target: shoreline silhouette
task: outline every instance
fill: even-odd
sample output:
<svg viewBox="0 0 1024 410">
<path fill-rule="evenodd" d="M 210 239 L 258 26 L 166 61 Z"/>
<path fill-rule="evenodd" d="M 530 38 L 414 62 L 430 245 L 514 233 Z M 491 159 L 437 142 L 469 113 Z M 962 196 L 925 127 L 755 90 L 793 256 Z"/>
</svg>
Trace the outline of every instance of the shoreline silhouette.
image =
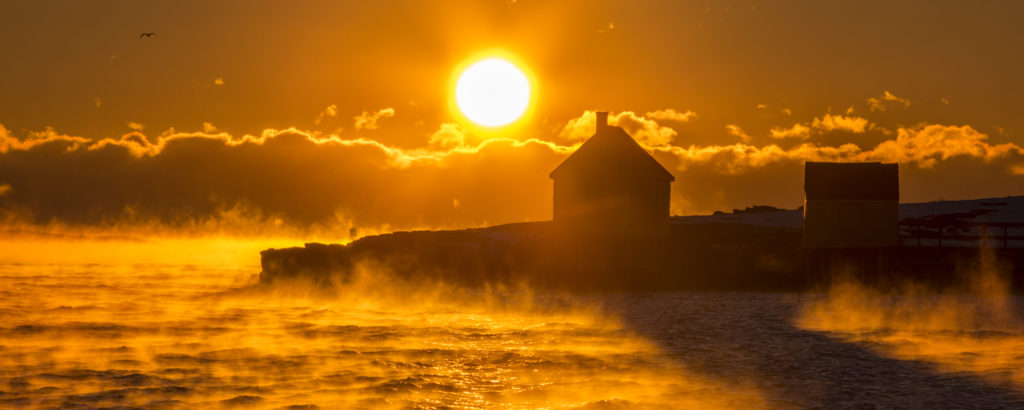
<svg viewBox="0 0 1024 410">
<path fill-rule="evenodd" d="M 708 216 L 672 217 L 665 236 L 576 234 L 563 232 L 552 221 L 519 223 L 460 230 L 394 232 L 361 238 L 345 245 L 308 243 L 301 247 L 262 250 L 260 283 L 305 280 L 328 286 L 344 282 L 361 266 L 370 265 L 410 279 L 439 280 L 470 286 L 525 283 L 540 287 L 585 291 L 666 291 L 685 290 L 800 291 L 827 286 L 830 277 L 806 267 L 809 251 L 802 247 L 802 229 L 799 225 L 800 210 L 772 210 L 754 213 L 741 211 Z M 914 239 L 904 239 L 904 244 L 884 250 L 869 248 L 849 251 L 846 266 L 832 266 L 833 271 L 846 273 L 856 266 L 858 254 L 874 259 L 880 251 L 890 260 L 886 272 L 857 271 L 864 281 L 885 287 L 913 281 L 938 288 L 956 286 L 966 268 L 978 265 L 982 252 L 992 252 L 994 261 L 1010 277 L 1014 291 L 1024 291 L 1024 247 L 1018 240 L 1003 248 L 996 243 L 981 247 L 978 242 L 946 242 L 940 247 L 934 239 L 925 238 L 922 247 Z M 958 201 L 899 205 L 903 214 L 920 215 L 930 207 L 939 221 L 956 215 L 940 211 L 956 205 Z M 975 200 L 971 202 L 1024 204 L 1024 197 Z M 904 221 L 926 218 L 919 216 Z"/>
</svg>

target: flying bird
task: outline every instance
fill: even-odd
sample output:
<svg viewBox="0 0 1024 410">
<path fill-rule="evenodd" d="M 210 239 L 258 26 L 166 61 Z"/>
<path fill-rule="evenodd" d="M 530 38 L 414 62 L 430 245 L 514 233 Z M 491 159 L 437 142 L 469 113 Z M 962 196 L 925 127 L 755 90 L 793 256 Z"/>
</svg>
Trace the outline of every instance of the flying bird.
<svg viewBox="0 0 1024 410">
<path fill-rule="evenodd" d="M 154 32 L 144 32 L 139 35 L 139 39 L 141 39 L 155 36 L 158 37 L 160 37 Z"/>
</svg>

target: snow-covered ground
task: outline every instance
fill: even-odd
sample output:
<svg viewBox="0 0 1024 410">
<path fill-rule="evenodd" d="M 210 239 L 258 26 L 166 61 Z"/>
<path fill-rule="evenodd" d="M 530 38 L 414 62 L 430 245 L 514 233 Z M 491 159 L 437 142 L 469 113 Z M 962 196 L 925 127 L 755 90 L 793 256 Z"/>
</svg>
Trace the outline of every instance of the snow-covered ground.
<svg viewBox="0 0 1024 410">
<path fill-rule="evenodd" d="M 977 222 L 1024 223 L 1024 195 L 1012 197 L 930 202 L 899 204 L 900 220 L 946 214 L 967 213 L 980 211 L 985 212 L 970 219 L 970 221 Z"/>
<path fill-rule="evenodd" d="M 1024 223 L 1024 195 L 1012 197 L 914 203 L 905 203 L 899 205 L 900 220 L 950 214 L 964 214 L 972 212 L 979 213 L 968 221 L 976 222 L 1001 222 Z M 729 213 L 713 215 L 695 215 L 676 217 L 672 218 L 672 223 L 736 223 L 770 227 L 778 227 L 801 228 L 803 221 L 801 209 L 733 214 Z"/>
<path fill-rule="evenodd" d="M 693 215 L 689 216 L 673 217 L 671 221 L 676 224 L 707 223 L 735 223 L 769 227 L 792 228 L 801 228 L 803 224 L 802 209 L 794 210 L 783 210 L 749 213 L 743 213 L 737 214 L 727 213 L 712 215 Z"/>
</svg>

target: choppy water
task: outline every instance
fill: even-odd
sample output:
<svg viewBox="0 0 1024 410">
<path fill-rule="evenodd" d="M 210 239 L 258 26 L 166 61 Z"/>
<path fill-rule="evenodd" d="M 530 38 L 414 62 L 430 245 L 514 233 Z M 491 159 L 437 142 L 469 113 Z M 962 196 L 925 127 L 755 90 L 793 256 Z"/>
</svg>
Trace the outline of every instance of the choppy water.
<svg viewBox="0 0 1024 410">
<path fill-rule="evenodd" d="M 907 323 L 888 318 L 841 318 L 850 303 L 881 304 L 871 297 L 840 301 L 833 295 L 722 293 L 685 293 L 587 296 L 527 295 L 521 290 L 465 292 L 434 284 L 413 286 L 371 281 L 330 296 L 300 288 L 270 289 L 251 286 L 256 267 L 155 264 L 82 265 L 0 264 L 0 407 L 230 406 L 277 408 L 402 407 L 501 408 L 758 408 L 1021 408 L 1024 404 L 1024 332 L 1012 318 L 1022 311 L 1020 299 L 1011 296 L 999 323 L 977 326 L 931 320 L 927 326 L 909 326 L 918 309 L 936 312 L 937 304 L 909 308 Z"/>
</svg>

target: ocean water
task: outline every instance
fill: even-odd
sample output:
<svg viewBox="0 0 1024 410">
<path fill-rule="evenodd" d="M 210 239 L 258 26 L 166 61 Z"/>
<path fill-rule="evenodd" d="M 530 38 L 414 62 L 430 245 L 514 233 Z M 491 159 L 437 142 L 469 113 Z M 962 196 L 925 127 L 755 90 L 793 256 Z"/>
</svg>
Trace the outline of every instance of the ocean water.
<svg viewBox="0 0 1024 410">
<path fill-rule="evenodd" d="M 462 290 L 439 283 L 413 284 L 386 279 L 387 274 L 368 271 L 357 282 L 330 292 L 301 285 L 266 287 L 255 284 L 256 265 L 133 263 L 109 264 L 0 263 L 0 407 L 443 408 L 1024 408 L 1024 329 L 1017 320 L 1024 300 L 1012 295 L 884 295 L 857 288 L 811 294 L 700 292 L 646 294 L 558 295 L 523 288 Z"/>
</svg>

